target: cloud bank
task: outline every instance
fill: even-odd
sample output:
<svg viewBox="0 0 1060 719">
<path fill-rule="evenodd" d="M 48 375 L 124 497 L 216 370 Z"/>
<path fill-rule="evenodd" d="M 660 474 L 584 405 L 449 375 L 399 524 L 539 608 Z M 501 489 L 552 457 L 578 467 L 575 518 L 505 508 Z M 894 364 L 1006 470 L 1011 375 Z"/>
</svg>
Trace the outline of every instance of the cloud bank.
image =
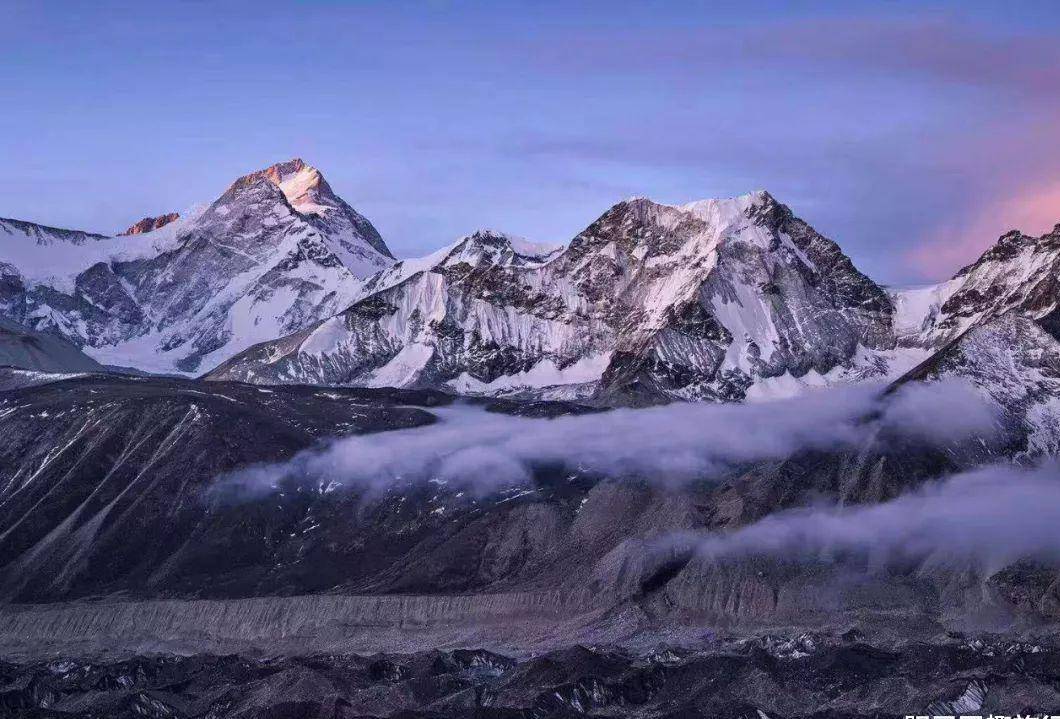
<svg viewBox="0 0 1060 719">
<path fill-rule="evenodd" d="M 901 558 L 948 564 L 958 561 L 968 562 L 992 572 L 1022 558 L 1060 561 L 1060 466 L 1052 463 L 1035 468 L 992 466 L 960 474 L 889 501 L 873 505 L 794 510 L 770 516 L 732 532 L 667 538 L 667 542 L 690 548 L 709 558 L 721 558 L 752 554 L 798 557 L 812 556 L 829 559 L 849 552 L 866 553 L 879 564 Z"/>
<path fill-rule="evenodd" d="M 912 442 L 944 445 L 970 437 L 990 437 L 997 428 L 992 410 L 973 389 L 962 383 L 950 382 L 907 386 L 885 396 L 878 388 L 852 388 L 823 391 L 791 400 L 737 405 L 678 404 L 646 409 L 622 409 L 594 414 L 546 419 L 507 416 L 464 405 L 435 411 L 442 421 L 426 427 L 338 439 L 326 445 L 303 452 L 285 463 L 252 467 L 231 475 L 223 485 L 265 492 L 287 481 L 337 484 L 370 492 L 384 491 L 394 486 L 439 480 L 481 493 L 529 482 L 536 468 L 549 467 L 619 478 L 635 478 L 666 484 L 716 478 L 736 467 L 759 461 L 782 459 L 802 450 L 830 450 L 854 447 L 876 435 Z"/>
<path fill-rule="evenodd" d="M 339 439 L 279 464 L 257 466 L 230 476 L 224 484 L 255 494 L 272 491 L 287 482 L 336 483 L 368 494 L 434 481 L 479 494 L 533 482 L 535 471 L 545 466 L 615 478 L 633 478 L 667 486 L 722 477 L 748 463 L 782 459 L 804 450 L 853 449 L 873 440 L 947 448 L 969 440 L 989 440 L 998 434 L 998 422 L 991 404 L 963 381 L 906 385 L 891 393 L 864 387 L 820 391 L 791 400 L 736 405 L 686 404 L 547 419 L 507 416 L 466 405 L 437 410 L 442 420 L 433 426 Z M 881 504 L 800 508 L 777 513 L 734 531 L 660 536 L 651 546 L 660 557 L 692 552 L 710 559 L 754 555 L 832 560 L 853 556 L 867 559 L 870 570 L 898 560 L 950 566 L 959 563 L 993 572 L 1021 558 L 1060 561 L 1060 465 L 1052 463 L 1033 468 L 990 466 L 951 476 Z"/>
</svg>

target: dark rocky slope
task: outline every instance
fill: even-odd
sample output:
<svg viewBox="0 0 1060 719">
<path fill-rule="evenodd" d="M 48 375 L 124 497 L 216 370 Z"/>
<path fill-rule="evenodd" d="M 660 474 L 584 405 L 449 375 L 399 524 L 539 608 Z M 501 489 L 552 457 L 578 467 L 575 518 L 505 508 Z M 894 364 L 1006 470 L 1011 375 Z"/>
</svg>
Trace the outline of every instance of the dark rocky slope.
<svg viewBox="0 0 1060 719">
<path fill-rule="evenodd" d="M 838 635 L 767 635 L 741 640 L 714 636 L 696 648 L 630 651 L 617 648 L 576 646 L 531 657 L 513 658 L 485 650 L 432 651 L 414 654 L 335 655 L 265 658 L 227 656 L 143 657 L 108 663 L 62 660 L 25 664 L 0 663 L 0 716 L 46 719 L 85 717 L 187 719 L 205 717 L 347 719 L 358 717 L 402 717 L 406 719 L 557 719 L 590 716 L 682 719 L 686 717 L 827 718 L 921 714 L 1038 715 L 1060 704 L 1060 651 L 1050 642 L 1002 642 L 952 637 L 930 642 L 878 646 L 864 641 L 857 629 Z"/>
<path fill-rule="evenodd" d="M 283 480 L 234 495 L 217 479 L 233 469 L 283 459 L 329 436 L 414 426 L 434 421 L 429 408 L 452 400 L 433 391 L 346 390 L 92 376 L 11 390 L 0 396 L 0 429 L 7 439 L 0 454 L 0 581 L 6 600 L 47 603 L 96 596 L 147 598 L 232 598 L 329 592 L 350 595 L 419 595 L 443 598 L 459 594 L 547 597 L 557 592 L 578 611 L 640 602 L 640 595 L 667 596 L 672 609 L 728 621 L 727 597 L 739 597 L 740 615 L 761 622 L 785 612 L 790 620 L 800 609 L 782 599 L 815 576 L 825 585 L 832 580 L 816 566 L 807 574 L 788 564 L 767 562 L 748 575 L 748 564 L 722 570 L 699 561 L 674 564 L 647 541 L 655 535 L 733 529 L 782 510 L 824 501 L 848 504 L 886 501 L 929 479 L 987 461 L 996 448 L 975 441 L 938 449 L 877 432 L 860 447 L 840 452 L 804 451 L 780 461 L 733 468 L 728 476 L 674 488 L 562 469 L 539 467 L 530 486 L 478 493 L 438 483 L 399 483 L 378 491 L 340 485 L 325 476 Z M 535 414 L 578 411 L 577 405 L 523 404 L 508 401 L 494 409 Z M 903 568 L 895 581 L 907 583 Z"/>
<path fill-rule="evenodd" d="M 0 365 L 48 373 L 79 372 L 94 372 L 104 370 L 100 364 L 86 355 L 75 345 L 56 336 L 35 331 L 4 318 L 0 318 Z"/>
<path fill-rule="evenodd" d="M 236 592 L 281 591 L 283 580 L 261 585 L 278 555 L 301 507 L 294 502 L 274 517 L 255 505 L 219 518 L 206 503 L 204 491 L 218 476 L 239 466 L 282 459 L 327 436 L 414 426 L 434 420 L 429 413 L 403 404 L 449 401 L 437 394 L 361 390 L 323 393 L 305 388 L 260 389 L 241 385 L 208 385 L 178 380 L 95 375 L 17 389 L 0 396 L 4 441 L 0 447 L 0 579 L 5 599 L 45 599 L 123 592 Z"/>
</svg>

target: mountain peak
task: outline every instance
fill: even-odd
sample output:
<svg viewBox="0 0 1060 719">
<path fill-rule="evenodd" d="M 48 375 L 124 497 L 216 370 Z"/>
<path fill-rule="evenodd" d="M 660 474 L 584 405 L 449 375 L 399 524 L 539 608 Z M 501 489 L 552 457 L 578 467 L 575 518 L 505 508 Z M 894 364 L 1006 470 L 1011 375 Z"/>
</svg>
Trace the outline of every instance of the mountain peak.
<svg viewBox="0 0 1060 719">
<path fill-rule="evenodd" d="M 108 236 L 101 234 L 49 226 L 27 221 L 0 217 L 0 231 L 7 235 L 20 234 L 35 240 L 38 245 L 49 245 L 58 242 L 67 242 L 77 245 L 82 244 L 89 240 L 99 240 L 108 239 Z"/>
<path fill-rule="evenodd" d="M 466 257 L 474 255 L 480 259 L 484 257 L 491 263 L 510 264 L 514 265 L 530 263 L 538 263 L 550 258 L 563 249 L 563 245 L 536 243 L 521 237 L 492 229 L 482 228 L 462 238 L 452 245 L 448 257 Z"/>
<path fill-rule="evenodd" d="M 334 193 L 318 169 L 308 164 L 302 159 L 297 157 L 286 161 L 274 164 L 266 168 L 249 174 L 236 181 L 232 187 L 244 187 L 261 180 L 267 181 L 280 189 L 291 206 L 303 213 L 320 214 L 325 208 L 336 208 L 340 206 L 341 201 Z"/>
<path fill-rule="evenodd" d="M 374 272 L 391 263 L 393 256 L 372 224 L 336 195 L 319 170 L 299 157 L 275 164 L 237 179 L 225 194 L 236 193 L 255 186 L 273 193 L 278 189 L 288 204 L 313 225 L 329 234 L 341 248 L 341 259 L 352 269 Z M 370 247 L 366 254 L 356 246 L 360 243 L 367 243 Z M 371 267 L 360 267 L 365 260 Z"/>
<path fill-rule="evenodd" d="M 764 190 L 759 190 L 728 198 L 718 198 L 704 199 L 677 206 L 679 210 L 691 214 L 700 219 L 716 223 L 723 222 L 727 224 L 741 216 L 746 216 L 750 209 L 778 204 L 770 194 Z"/>
<path fill-rule="evenodd" d="M 339 201 L 318 170 L 300 158 L 294 158 L 289 160 L 271 165 L 265 168 L 240 177 L 232 185 L 229 189 L 241 189 L 262 181 L 266 181 L 280 189 L 291 205 L 297 207 L 312 203 L 313 199 L 323 197 L 331 201 L 326 204 L 331 205 Z"/>
<path fill-rule="evenodd" d="M 963 267 L 954 275 L 953 279 L 964 277 L 977 269 L 987 265 L 1012 262 L 1024 252 L 1033 252 L 1039 249 L 1051 247 L 1060 233 L 1060 224 L 1058 224 L 1051 233 L 1044 234 L 1039 237 L 1028 235 L 1017 229 L 1010 230 L 1001 235 L 993 245 L 989 247 L 973 262 Z"/>
<path fill-rule="evenodd" d="M 259 172 L 272 181 L 274 184 L 279 185 L 287 179 L 296 174 L 306 169 L 315 170 L 301 158 L 296 157 L 286 161 L 276 163 Z"/>
<path fill-rule="evenodd" d="M 132 225 L 124 231 L 118 234 L 118 236 L 127 236 L 147 233 L 158 229 L 173 222 L 179 218 L 179 213 L 174 212 L 154 217 L 145 217 Z"/>
<path fill-rule="evenodd" d="M 644 196 L 631 196 L 616 204 L 611 211 L 632 210 L 642 212 L 657 213 L 661 211 L 675 211 L 686 214 L 691 214 L 700 219 L 716 222 L 720 219 L 731 219 L 739 215 L 745 215 L 751 208 L 779 205 L 773 196 L 765 190 L 758 190 L 732 197 L 716 198 L 706 198 L 681 204 L 669 204 L 656 201 Z"/>
<path fill-rule="evenodd" d="M 712 198 L 706 198 L 682 204 L 677 206 L 682 209 L 692 210 L 699 206 L 710 204 L 723 205 L 738 205 L 747 207 L 769 201 L 776 201 L 769 192 L 763 189 L 753 191 L 730 197 Z"/>
</svg>

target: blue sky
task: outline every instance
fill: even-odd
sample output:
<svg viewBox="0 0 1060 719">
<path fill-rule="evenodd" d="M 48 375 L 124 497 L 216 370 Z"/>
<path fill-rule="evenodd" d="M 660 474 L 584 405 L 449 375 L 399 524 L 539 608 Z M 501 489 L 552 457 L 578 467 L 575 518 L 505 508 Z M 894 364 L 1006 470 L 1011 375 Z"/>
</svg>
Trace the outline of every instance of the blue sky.
<svg viewBox="0 0 1060 719">
<path fill-rule="evenodd" d="M 296 155 L 319 167 L 337 192 L 373 221 L 397 256 L 420 255 L 479 227 L 493 227 L 540 241 L 566 241 L 615 202 L 632 194 L 675 203 L 765 188 L 845 248 L 860 267 L 882 282 L 909 283 L 947 276 L 1012 226 L 1039 233 L 1060 221 L 1060 3 L 698 3 L 352 3 L 28 3 L 0 0 L 0 78 L 5 96 L 0 118 L 0 215 L 95 231 L 116 232 L 137 219 L 213 199 L 237 176 Z"/>
</svg>

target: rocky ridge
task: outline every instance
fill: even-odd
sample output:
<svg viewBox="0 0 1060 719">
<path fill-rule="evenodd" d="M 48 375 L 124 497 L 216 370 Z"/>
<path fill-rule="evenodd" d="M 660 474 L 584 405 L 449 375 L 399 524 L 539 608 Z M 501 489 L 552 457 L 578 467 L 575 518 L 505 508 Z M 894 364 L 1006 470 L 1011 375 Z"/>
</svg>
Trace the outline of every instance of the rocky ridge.
<svg viewBox="0 0 1060 719">
<path fill-rule="evenodd" d="M 170 213 L 155 217 L 146 217 L 135 223 L 117 236 L 124 236 L 142 234 L 156 230 L 166 225 L 179 219 L 179 213 Z"/>
<path fill-rule="evenodd" d="M 434 386 L 464 393 L 592 399 L 607 403 L 650 402 L 673 399 L 734 400 L 857 378 L 884 377 L 903 364 L 891 327 L 892 301 L 885 291 L 859 272 L 839 249 L 763 191 L 730 200 L 711 200 L 675 207 L 640 199 L 619 203 L 581 233 L 562 251 L 527 257 L 505 235 L 479 232 L 428 258 L 401 263 L 365 283 L 368 294 L 344 312 L 294 335 L 252 348 L 209 373 L 208 379 L 348 385 Z"/>
</svg>

